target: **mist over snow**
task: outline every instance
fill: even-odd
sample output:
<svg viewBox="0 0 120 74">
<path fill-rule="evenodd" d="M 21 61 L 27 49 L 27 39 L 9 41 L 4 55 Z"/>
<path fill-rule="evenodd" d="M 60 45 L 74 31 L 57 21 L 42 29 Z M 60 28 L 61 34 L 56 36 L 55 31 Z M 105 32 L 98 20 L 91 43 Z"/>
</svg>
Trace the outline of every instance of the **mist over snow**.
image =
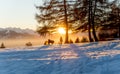
<svg viewBox="0 0 120 74">
<path fill-rule="evenodd" d="M 38 46 L 31 47 L 15 48 L 9 48 L 1 49 L 0 52 L 0 74 L 120 74 L 120 41 L 118 40 L 114 41 L 100 42 L 86 43 L 72 44 L 56 45 Z"/>
</svg>

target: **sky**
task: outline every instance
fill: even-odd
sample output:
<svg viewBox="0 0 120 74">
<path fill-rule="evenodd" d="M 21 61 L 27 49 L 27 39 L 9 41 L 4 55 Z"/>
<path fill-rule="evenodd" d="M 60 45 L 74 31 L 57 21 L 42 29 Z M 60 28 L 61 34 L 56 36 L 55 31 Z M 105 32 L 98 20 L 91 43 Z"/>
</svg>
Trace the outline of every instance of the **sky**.
<svg viewBox="0 0 120 74">
<path fill-rule="evenodd" d="M 36 20 L 35 19 L 35 15 L 37 12 L 37 8 L 36 10 L 35 5 L 42 5 L 42 0 L 0 0 L 0 28 L 12 27 L 21 28 L 26 29 L 24 28 L 29 28 L 35 30 L 38 24 Z"/>
<path fill-rule="evenodd" d="M 38 25 L 37 21 L 35 19 L 35 15 L 37 12 L 37 8 L 36 10 L 35 5 L 42 5 L 42 0 L 0 0 L 0 28 L 12 27 L 21 28 L 26 29 L 24 28 L 29 28 L 35 30 L 37 25 Z"/>
</svg>

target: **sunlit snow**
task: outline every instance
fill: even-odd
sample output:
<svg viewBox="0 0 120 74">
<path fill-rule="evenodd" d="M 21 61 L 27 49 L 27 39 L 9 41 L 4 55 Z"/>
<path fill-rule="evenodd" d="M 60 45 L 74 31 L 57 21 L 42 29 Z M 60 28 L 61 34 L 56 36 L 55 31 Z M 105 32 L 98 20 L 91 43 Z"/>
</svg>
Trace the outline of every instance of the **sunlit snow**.
<svg viewBox="0 0 120 74">
<path fill-rule="evenodd" d="M 56 45 L 38 46 L 31 47 L 13 48 L 9 48 L 1 49 L 0 54 L 0 74 L 120 74 L 120 41 L 118 40 L 116 41 L 100 42 L 86 43 L 72 44 Z"/>
</svg>

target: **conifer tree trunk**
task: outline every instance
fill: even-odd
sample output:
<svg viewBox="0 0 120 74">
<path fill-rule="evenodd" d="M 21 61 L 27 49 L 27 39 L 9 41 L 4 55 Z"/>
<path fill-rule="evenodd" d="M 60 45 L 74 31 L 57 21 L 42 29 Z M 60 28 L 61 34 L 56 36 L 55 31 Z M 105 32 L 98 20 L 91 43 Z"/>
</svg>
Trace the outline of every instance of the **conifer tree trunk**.
<svg viewBox="0 0 120 74">
<path fill-rule="evenodd" d="M 95 16 L 96 8 L 97 2 L 96 4 L 97 0 L 95 0 L 95 2 L 94 9 L 92 9 L 93 11 L 91 15 L 93 17 L 91 19 L 92 23 L 91 21 L 92 27 L 92 32 L 95 42 L 99 41 L 98 40 L 97 36 L 96 36 L 95 23 Z M 92 3 L 91 1 L 91 5 L 94 5 Z"/>
<path fill-rule="evenodd" d="M 88 12 L 89 10 L 88 17 L 88 29 L 89 41 L 92 42 L 93 40 L 91 34 L 91 0 L 89 0 L 89 7 Z"/>
<path fill-rule="evenodd" d="M 68 38 L 69 38 L 68 35 L 68 26 L 67 15 L 66 2 L 66 0 L 64 0 L 64 11 L 65 17 L 64 15 L 65 19 L 66 29 L 65 39 L 65 43 L 69 43 Z"/>
</svg>

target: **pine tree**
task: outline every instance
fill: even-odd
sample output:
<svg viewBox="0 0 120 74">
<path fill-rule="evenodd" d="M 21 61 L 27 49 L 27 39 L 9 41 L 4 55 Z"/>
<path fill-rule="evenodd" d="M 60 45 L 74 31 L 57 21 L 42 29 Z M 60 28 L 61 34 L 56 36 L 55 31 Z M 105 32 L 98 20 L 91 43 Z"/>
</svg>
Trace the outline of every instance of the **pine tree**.
<svg viewBox="0 0 120 74">
<path fill-rule="evenodd" d="M 65 39 L 65 43 L 68 43 L 69 36 L 68 35 L 68 31 L 70 28 L 70 27 L 74 26 L 73 22 L 74 23 L 73 19 L 74 11 L 74 7 L 73 9 L 74 3 L 77 1 L 75 0 L 74 1 L 68 0 L 48 0 L 46 1 L 45 1 L 43 6 L 39 6 L 35 7 L 42 13 L 36 14 L 36 17 L 37 21 L 43 25 L 46 25 L 54 27 L 54 29 L 55 31 L 55 28 L 61 26 L 59 22 L 64 22 L 65 25 L 64 26 L 66 29 L 65 28 L 66 32 Z M 38 32 L 41 32 L 39 30 L 38 28 Z M 47 31 L 48 33 L 48 30 Z"/>
<path fill-rule="evenodd" d="M 70 39 L 69 43 L 73 43 L 73 41 L 74 40 Z"/>
<path fill-rule="evenodd" d="M 102 17 L 104 10 L 105 12 L 104 8 L 107 8 L 108 1 L 106 0 L 79 0 L 79 3 L 81 3 L 77 6 L 79 10 L 79 15 L 81 19 L 80 20 L 82 24 L 83 25 L 80 25 L 78 29 L 81 29 L 88 30 L 89 40 L 91 43 L 93 40 L 91 35 L 93 35 L 94 40 L 97 41 L 98 41 L 98 39 L 96 35 L 96 27 L 99 26 L 97 23 L 100 22 L 99 25 L 101 23 L 102 19 L 103 15 Z M 81 16 L 82 15 L 84 16 Z"/>
<path fill-rule="evenodd" d="M 80 43 L 80 41 L 78 37 L 77 37 L 75 41 L 75 43 Z"/>
<path fill-rule="evenodd" d="M 63 42 L 63 39 L 61 35 L 60 40 L 60 44 L 64 43 Z"/>
<path fill-rule="evenodd" d="M 2 43 L 0 48 L 5 48 L 4 43 Z"/>
</svg>

